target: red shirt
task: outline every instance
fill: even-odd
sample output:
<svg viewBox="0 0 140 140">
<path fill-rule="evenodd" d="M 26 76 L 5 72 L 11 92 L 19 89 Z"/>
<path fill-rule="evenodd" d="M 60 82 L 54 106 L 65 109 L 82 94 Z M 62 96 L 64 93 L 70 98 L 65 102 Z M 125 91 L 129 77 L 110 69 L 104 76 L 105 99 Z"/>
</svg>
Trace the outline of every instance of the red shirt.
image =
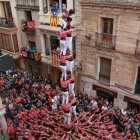
<svg viewBox="0 0 140 140">
<path fill-rule="evenodd" d="M 70 83 L 70 80 L 65 81 L 61 80 L 60 82 L 61 88 L 66 89 L 68 88 L 68 84 Z"/>
<path fill-rule="evenodd" d="M 8 128 L 8 133 L 10 134 L 14 132 L 14 129 L 12 125 L 11 124 Z"/>
<path fill-rule="evenodd" d="M 60 63 L 65 64 L 67 57 L 66 56 L 62 56 L 61 54 L 60 59 Z"/>
<path fill-rule="evenodd" d="M 71 36 L 72 35 L 72 31 L 71 30 L 67 30 L 69 31 L 66 31 L 67 36 Z"/>
<path fill-rule="evenodd" d="M 69 12 L 70 11 L 65 11 L 65 12 L 63 16 L 63 17 L 67 19 L 70 15 Z"/>
<path fill-rule="evenodd" d="M 69 129 L 72 127 L 72 123 L 69 124 L 65 123 L 64 126 L 64 128 Z"/>
<path fill-rule="evenodd" d="M 60 37 L 62 40 L 66 40 L 67 35 L 65 31 L 63 30 L 61 30 L 60 33 Z"/>
</svg>

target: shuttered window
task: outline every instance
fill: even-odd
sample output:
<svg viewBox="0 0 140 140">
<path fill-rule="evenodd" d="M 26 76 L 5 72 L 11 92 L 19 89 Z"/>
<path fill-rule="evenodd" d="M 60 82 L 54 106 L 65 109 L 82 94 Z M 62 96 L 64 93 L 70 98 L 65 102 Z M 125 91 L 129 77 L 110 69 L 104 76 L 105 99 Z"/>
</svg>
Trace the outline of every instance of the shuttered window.
<svg viewBox="0 0 140 140">
<path fill-rule="evenodd" d="M 102 58 L 101 56 L 100 61 L 100 68 L 99 79 L 102 80 L 107 80 L 109 82 L 110 81 L 111 67 L 111 60 L 110 59 Z"/>
</svg>

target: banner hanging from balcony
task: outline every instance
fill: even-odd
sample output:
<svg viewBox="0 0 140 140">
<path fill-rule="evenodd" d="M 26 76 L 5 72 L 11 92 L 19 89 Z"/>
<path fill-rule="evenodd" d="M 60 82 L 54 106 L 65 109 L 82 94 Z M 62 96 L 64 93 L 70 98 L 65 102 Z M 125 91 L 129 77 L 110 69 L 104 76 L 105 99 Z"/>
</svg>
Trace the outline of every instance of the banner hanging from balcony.
<svg viewBox="0 0 140 140">
<path fill-rule="evenodd" d="M 51 6 L 50 15 L 50 26 L 54 26 L 57 27 L 58 23 L 58 18 L 59 4 L 57 2 L 53 2 L 55 3 Z"/>
</svg>

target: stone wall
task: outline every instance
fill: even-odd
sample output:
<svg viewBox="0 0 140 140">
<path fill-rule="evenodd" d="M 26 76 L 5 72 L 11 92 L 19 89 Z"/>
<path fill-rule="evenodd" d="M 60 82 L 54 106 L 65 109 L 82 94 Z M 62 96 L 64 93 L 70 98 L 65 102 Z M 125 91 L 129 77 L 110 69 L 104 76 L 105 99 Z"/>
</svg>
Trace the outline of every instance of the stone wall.
<svg viewBox="0 0 140 140">
<path fill-rule="evenodd" d="M 111 71 L 111 80 L 110 84 L 114 85 L 112 86 L 117 86 L 129 91 L 130 92 L 134 92 L 135 84 L 135 80 L 137 69 L 137 68 L 140 64 L 139 60 L 136 56 L 135 53 L 137 45 L 137 40 L 139 40 L 140 30 L 140 22 L 138 14 L 140 11 L 137 10 L 137 12 L 134 10 L 118 8 L 111 8 L 99 6 L 90 7 L 90 5 L 86 4 L 82 5 L 81 18 L 81 31 L 82 49 L 81 53 L 82 67 L 82 74 L 85 75 L 90 76 L 98 80 L 99 67 L 100 63 L 99 62 L 99 58 L 102 57 L 108 58 L 112 60 Z M 102 17 L 113 18 L 113 35 L 116 36 L 116 43 L 115 50 L 111 50 L 102 48 L 98 48 L 95 44 L 96 38 L 95 39 L 95 34 L 96 32 L 101 33 L 101 19 Z M 90 39 L 88 38 L 90 35 Z"/>
</svg>

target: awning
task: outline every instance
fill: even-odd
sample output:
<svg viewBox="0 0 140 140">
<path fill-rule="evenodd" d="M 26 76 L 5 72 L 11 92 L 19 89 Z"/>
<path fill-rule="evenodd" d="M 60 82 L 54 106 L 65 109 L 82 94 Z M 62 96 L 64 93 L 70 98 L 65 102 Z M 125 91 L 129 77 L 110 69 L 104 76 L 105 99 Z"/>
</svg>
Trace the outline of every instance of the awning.
<svg viewBox="0 0 140 140">
<path fill-rule="evenodd" d="M 0 72 L 4 72 L 11 69 L 12 68 L 14 64 L 14 60 L 13 60 L 12 56 L 11 56 L 8 54 L 4 55 L 1 55 L 0 58 Z"/>
</svg>

